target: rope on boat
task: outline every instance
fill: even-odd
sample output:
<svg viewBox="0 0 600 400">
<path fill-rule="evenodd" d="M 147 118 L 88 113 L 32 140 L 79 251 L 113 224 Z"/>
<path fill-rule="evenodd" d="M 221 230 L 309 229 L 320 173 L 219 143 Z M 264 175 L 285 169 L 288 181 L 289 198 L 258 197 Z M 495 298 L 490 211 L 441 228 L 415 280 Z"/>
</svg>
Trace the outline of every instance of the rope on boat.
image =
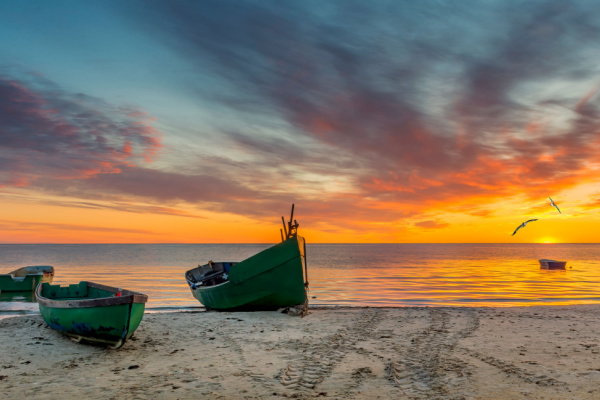
<svg viewBox="0 0 600 400">
<path fill-rule="evenodd" d="M 305 300 L 303 309 L 301 313 L 301 317 L 308 315 L 308 298 L 309 286 L 307 268 L 307 259 L 306 246 L 306 242 L 304 239 L 303 243 L 303 247 L 305 276 L 304 290 L 305 294 Z"/>
</svg>

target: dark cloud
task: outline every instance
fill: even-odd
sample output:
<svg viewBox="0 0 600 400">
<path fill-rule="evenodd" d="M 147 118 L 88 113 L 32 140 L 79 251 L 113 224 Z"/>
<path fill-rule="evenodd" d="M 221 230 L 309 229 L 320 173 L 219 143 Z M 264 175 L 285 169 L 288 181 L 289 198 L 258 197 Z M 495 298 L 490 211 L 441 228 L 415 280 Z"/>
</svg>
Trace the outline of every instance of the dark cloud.
<svg viewBox="0 0 600 400">
<path fill-rule="evenodd" d="M 18 232 L 27 231 L 32 232 L 49 231 L 75 231 L 105 233 L 131 233 L 149 235 L 158 235 L 161 233 L 156 233 L 148 230 L 132 229 L 94 226 L 90 226 L 70 224 L 31 222 L 24 225 L 22 221 L 4 220 L 0 220 L 0 228 L 4 231 L 13 231 Z"/>
<path fill-rule="evenodd" d="M 189 217 L 198 217 L 195 215 L 181 211 L 176 205 L 182 203 L 196 205 L 199 210 L 227 211 L 252 216 L 268 215 L 274 204 L 291 204 L 292 196 L 260 191 L 249 188 L 233 174 L 219 171 L 222 167 L 213 168 L 209 166 L 202 167 L 204 173 L 200 174 L 169 172 L 149 168 L 127 165 L 121 165 L 118 173 L 98 173 L 83 179 L 68 179 L 40 178 L 36 183 L 36 189 L 55 195 L 66 195 L 77 198 L 103 201 L 102 205 L 86 201 L 72 206 L 96 208 L 111 208 L 128 212 L 165 214 Z M 129 205 L 134 201 L 160 204 L 160 206 L 146 205 Z"/>
<path fill-rule="evenodd" d="M 254 201 L 255 191 L 245 188 L 234 181 L 228 181 L 217 176 L 203 175 L 185 175 L 136 167 L 124 167 L 122 173 L 116 174 L 101 174 L 93 177 L 86 183 L 98 191 L 106 190 L 123 192 L 146 198 L 151 198 L 161 202 L 177 201 L 178 200 L 193 203 L 204 202 L 225 203 L 229 201 Z"/>
<path fill-rule="evenodd" d="M 82 178 L 101 173 L 117 173 L 122 166 L 151 159 L 161 146 L 159 133 L 149 124 L 148 117 L 138 110 L 112 106 L 100 100 L 81 94 L 70 94 L 39 78 L 32 76 L 24 76 L 19 79 L 0 73 L 0 185 L 18 185 L 25 186 L 42 177 L 65 179 Z"/>
<path fill-rule="evenodd" d="M 28 196 L 2 195 L 1 198 L 8 201 L 26 203 L 34 203 L 69 208 L 81 208 L 91 210 L 109 210 L 141 214 L 159 214 L 173 216 L 177 216 L 189 218 L 197 218 L 204 219 L 206 218 L 180 209 L 167 207 L 144 204 L 135 204 L 113 200 L 110 202 L 103 203 L 95 201 L 79 201 L 55 200 L 44 198 L 39 198 Z M 60 186 L 62 194 L 64 187 Z"/>
</svg>

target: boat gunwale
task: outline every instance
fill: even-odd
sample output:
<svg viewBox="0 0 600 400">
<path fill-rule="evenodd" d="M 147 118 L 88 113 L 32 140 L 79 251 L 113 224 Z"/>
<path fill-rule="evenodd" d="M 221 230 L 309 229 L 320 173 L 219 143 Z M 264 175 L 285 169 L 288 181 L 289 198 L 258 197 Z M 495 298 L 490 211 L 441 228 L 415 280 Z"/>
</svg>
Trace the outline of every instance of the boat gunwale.
<svg viewBox="0 0 600 400">
<path fill-rule="evenodd" d="M 41 295 L 42 286 L 40 283 L 35 290 L 36 299 L 39 305 L 50 308 L 87 308 L 108 306 L 123 305 L 137 303 L 146 303 L 148 299 L 147 295 L 141 293 L 123 289 L 121 289 L 122 295 L 118 297 L 106 297 L 94 299 L 86 299 L 78 300 L 74 299 L 64 300 L 53 300 Z M 85 281 L 88 287 L 94 288 L 114 293 L 116 293 L 119 289 L 114 287 L 92 282 Z"/>
<path fill-rule="evenodd" d="M 21 282 L 29 276 L 43 276 L 47 275 L 54 276 L 54 267 L 49 265 L 42 265 L 38 266 L 37 265 L 33 266 L 29 266 L 21 267 L 7 273 L 0 274 L 0 277 L 10 277 L 13 281 L 17 282 Z M 27 270 L 31 268 L 45 268 L 43 269 L 39 269 L 35 273 L 33 269 L 31 273 L 27 273 L 22 276 L 16 276 L 18 272 L 22 270 Z"/>
<path fill-rule="evenodd" d="M 16 277 L 19 278 L 23 278 L 29 276 L 35 276 L 44 275 L 44 272 L 40 272 L 36 273 L 26 274 L 25 276 L 21 277 Z M 11 273 L 4 274 L 0 274 L 0 277 L 12 277 L 13 279 L 15 278 L 13 273 L 16 271 L 12 271 Z"/>
<path fill-rule="evenodd" d="M 196 289 L 192 289 L 192 291 L 207 291 L 212 288 L 216 288 L 226 284 L 230 283 L 234 284 L 230 281 L 228 280 L 226 281 L 225 281 L 216 285 L 206 286 L 197 286 Z"/>
</svg>

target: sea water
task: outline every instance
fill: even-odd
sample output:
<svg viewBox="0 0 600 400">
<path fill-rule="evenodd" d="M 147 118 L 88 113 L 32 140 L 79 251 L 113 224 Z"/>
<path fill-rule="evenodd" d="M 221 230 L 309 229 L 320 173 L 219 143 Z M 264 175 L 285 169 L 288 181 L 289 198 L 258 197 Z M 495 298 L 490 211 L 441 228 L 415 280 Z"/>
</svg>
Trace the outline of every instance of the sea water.
<svg viewBox="0 0 600 400">
<path fill-rule="evenodd" d="M 600 303 L 600 244 L 307 244 L 309 291 L 310 306 L 509 306 L 587 304 Z M 147 310 L 154 311 L 202 307 L 192 295 L 184 278 L 184 272 L 208 261 L 240 261 L 272 245 L 268 244 L 45 244 L 11 245 L 0 245 L 0 274 L 28 265 L 53 265 L 55 269 L 54 284 L 65 285 L 85 280 L 145 293 L 149 296 Z M 18 313 L 38 312 L 33 293 L 0 293 L 0 316 Z M 566 270 L 541 270 L 538 261 L 541 257 L 568 261 Z"/>
</svg>

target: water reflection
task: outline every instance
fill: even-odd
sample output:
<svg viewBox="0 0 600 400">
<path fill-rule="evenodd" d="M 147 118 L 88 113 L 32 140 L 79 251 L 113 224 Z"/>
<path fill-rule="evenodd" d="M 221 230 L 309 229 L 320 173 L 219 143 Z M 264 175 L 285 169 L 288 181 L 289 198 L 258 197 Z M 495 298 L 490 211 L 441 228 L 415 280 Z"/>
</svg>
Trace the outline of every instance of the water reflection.
<svg viewBox="0 0 600 400">
<path fill-rule="evenodd" d="M 541 270 L 537 262 L 505 261 L 498 263 L 483 259 L 477 260 L 437 260 L 426 266 L 379 266 L 375 268 L 313 269 L 310 274 L 311 288 L 311 296 L 317 296 L 319 303 L 334 305 L 351 305 L 356 304 L 376 306 L 419 305 L 433 305 L 460 306 L 470 305 L 487 306 L 503 306 L 549 304 L 582 304 L 597 303 L 600 299 L 598 288 L 600 276 L 596 268 L 583 262 L 579 262 L 577 267 L 560 270 Z"/>
<path fill-rule="evenodd" d="M 472 244 L 464 245 L 398 244 L 318 245 L 308 244 L 308 257 L 311 305 L 388 306 L 505 306 L 550 304 L 554 305 L 600 303 L 600 267 L 600 245 Z M 201 306 L 192 296 L 183 276 L 186 271 L 209 260 L 222 261 L 240 261 L 270 246 L 268 245 L 191 245 L 174 244 L 170 245 L 0 245 L 0 265 L 4 266 L 0 273 L 25 265 L 45 264 L 54 265 L 56 270 L 54 283 L 64 285 L 86 280 L 142 292 L 149 295 L 147 309 L 194 307 Z M 0 312 L 18 307 L 25 309 L 38 309 L 32 292 L 26 296 L 9 298 L 0 293 Z M 541 270 L 538 262 L 539 258 L 548 258 L 570 260 L 566 270 Z"/>
<path fill-rule="evenodd" d="M 33 291 L 26 291 L 24 292 L 0 292 L 0 301 L 5 302 L 15 302 L 34 303 L 36 302 L 35 295 Z"/>
<path fill-rule="evenodd" d="M 16 314 L 37 312 L 39 309 L 35 297 L 34 291 L 27 291 L 25 292 L 0 292 L 0 318 L 4 315 L 9 315 Z"/>
</svg>

